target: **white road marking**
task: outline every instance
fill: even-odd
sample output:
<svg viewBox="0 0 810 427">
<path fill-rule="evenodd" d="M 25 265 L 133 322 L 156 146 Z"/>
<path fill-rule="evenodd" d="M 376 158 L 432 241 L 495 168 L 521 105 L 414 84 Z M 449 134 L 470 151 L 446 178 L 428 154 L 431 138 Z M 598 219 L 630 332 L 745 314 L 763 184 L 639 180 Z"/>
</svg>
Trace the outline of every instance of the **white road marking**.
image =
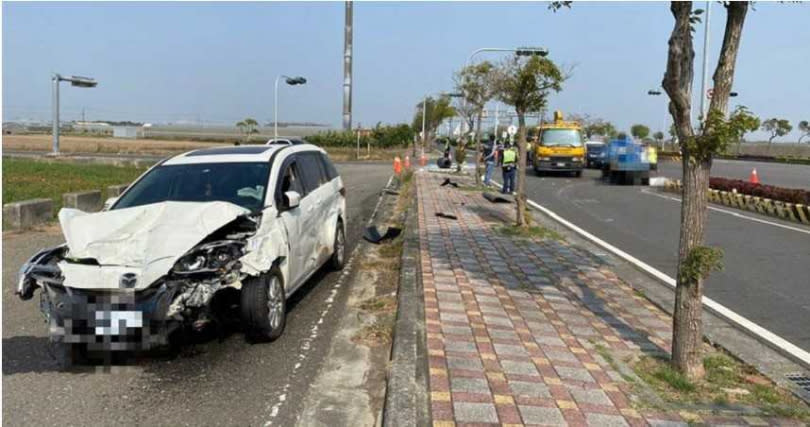
<svg viewBox="0 0 810 427">
<path fill-rule="evenodd" d="M 772 346 L 785 352 L 803 364 L 805 368 L 810 368 L 810 353 L 807 352 L 768 330 L 740 315 L 708 297 L 702 296 L 703 305 L 712 310 L 717 314 L 736 324 L 755 336 L 767 342 Z M 651 266 L 566 220 L 552 211 L 527 198 L 528 204 L 585 238 L 615 254 L 668 285 L 674 289 L 676 285 L 676 280 Z"/>
<path fill-rule="evenodd" d="M 342 272 L 330 291 L 329 295 L 325 300 L 327 305 L 316 322 L 311 328 L 311 333 L 309 337 L 303 339 L 299 347 L 298 362 L 294 365 L 293 370 L 288 375 L 293 378 L 302 365 L 302 361 L 306 359 L 312 343 L 318 337 L 318 325 L 322 324 L 326 315 L 328 314 L 332 306 L 336 296 L 343 283 L 347 278 L 351 271 L 351 267 L 360 247 L 359 242 L 352 251 L 346 263 Z M 269 419 L 264 424 L 265 427 L 272 425 L 282 406 L 286 401 L 288 391 L 292 383 L 288 382 L 281 388 L 281 393 L 278 397 L 275 404 L 270 408 L 269 415 Z M 367 223 L 369 226 L 376 216 L 382 201 L 382 193 Z M 393 174 L 386 185 L 386 188 L 389 187 L 393 179 Z"/>
<path fill-rule="evenodd" d="M 765 224 L 802 233 L 810 235 L 810 230 L 787 225 L 766 220 L 742 214 L 738 212 L 712 206 L 708 206 L 708 209 L 751 221 Z M 659 194 L 643 189 L 641 189 L 642 193 L 678 202 L 680 203 L 681 199 L 677 197 Z"/>
</svg>

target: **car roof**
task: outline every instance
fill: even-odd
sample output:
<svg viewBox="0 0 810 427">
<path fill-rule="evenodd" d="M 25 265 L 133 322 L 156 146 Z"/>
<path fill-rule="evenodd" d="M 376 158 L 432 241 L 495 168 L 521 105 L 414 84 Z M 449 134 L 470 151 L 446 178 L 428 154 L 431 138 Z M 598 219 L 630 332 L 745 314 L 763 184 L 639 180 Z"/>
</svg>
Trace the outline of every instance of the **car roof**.
<svg viewBox="0 0 810 427">
<path fill-rule="evenodd" d="M 254 145 L 222 146 L 200 149 L 184 153 L 170 158 L 163 163 L 163 165 L 197 164 L 202 163 L 226 163 L 249 162 L 264 162 L 269 161 L 274 154 L 283 150 L 290 153 L 304 151 L 317 151 L 325 153 L 321 148 L 311 144 L 298 144 L 294 145 L 280 144 L 272 144 L 270 145 Z"/>
</svg>

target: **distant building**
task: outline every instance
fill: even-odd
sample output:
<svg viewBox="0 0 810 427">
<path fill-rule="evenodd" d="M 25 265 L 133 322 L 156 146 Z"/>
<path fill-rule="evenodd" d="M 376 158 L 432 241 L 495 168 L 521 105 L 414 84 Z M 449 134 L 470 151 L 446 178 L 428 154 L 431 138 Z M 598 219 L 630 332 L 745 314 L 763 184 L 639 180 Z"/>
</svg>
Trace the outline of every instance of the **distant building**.
<svg viewBox="0 0 810 427">
<path fill-rule="evenodd" d="M 100 122 L 86 122 L 78 121 L 73 123 L 73 130 L 77 132 L 84 133 L 109 133 L 112 131 L 112 127 L 108 123 Z"/>
<path fill-rule="evenodd" d="M 138 139 L 138 127 L 134 126 L 113 126 L 113 137 L 117 138 Z"/>
</svg>

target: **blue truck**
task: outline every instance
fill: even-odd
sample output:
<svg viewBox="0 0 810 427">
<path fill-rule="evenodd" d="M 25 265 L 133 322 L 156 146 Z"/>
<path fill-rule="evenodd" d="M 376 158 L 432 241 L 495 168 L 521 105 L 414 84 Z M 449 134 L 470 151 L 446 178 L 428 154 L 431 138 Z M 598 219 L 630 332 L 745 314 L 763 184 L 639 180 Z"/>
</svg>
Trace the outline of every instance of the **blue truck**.
<svg viewBox="0 0 810 427">
<path fill-rule="evenodd" d="M 608 144 L 607 151 L 607 162 L 603 165 L 602 172 L 602 178 L 612 184 L 627 185 L 649 185 L 650 164 L 648 158 L 647 151 L 644 146 L 630 138 L 624 137 L 624 138 L 611 140 Z"/>
</svg>

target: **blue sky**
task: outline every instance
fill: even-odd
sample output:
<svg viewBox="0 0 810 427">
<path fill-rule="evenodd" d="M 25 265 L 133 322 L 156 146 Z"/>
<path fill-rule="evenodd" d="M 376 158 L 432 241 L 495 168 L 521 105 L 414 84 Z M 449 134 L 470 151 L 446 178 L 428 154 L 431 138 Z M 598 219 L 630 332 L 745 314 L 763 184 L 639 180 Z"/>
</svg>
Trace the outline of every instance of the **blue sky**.
<svg viewBox="0 0 810 427">
<path fill-rule="evenodd" d="M 89 119 L 126 119 L 161 122 L 185 120 L 231 123 L 250 115 L 264 122 L 272 118 L 272 83 L 278 74 L 301 74 L 309 79 L 306 86 L 281 88 L 279 120 L 312 121 L 340 126 L 342 107 L 343 3 L 3 3 L 3 119 L 49 119 L 51 72 L 94 76 L 100 83 L 96 89 L 62 88 L 63 118 L 77 120 L 83 107 Z M 666 96 L 650 97 L 645 92 L 660 83 L 665 68 L 667 41 L 673 22 L 666 3 L 576 3 L 572 9 L 551 13 L 544 3 L 362 3 L 354 4 L 354 121 L 364 124 L 409 121 L 422 94 L 452 90 L 452 75 L 477 47 L 548 46 L 551 58 L 562 65 L 576 65 L 574 75 L 551 101 L 551 108 L 606 118 L 624 129 L 639 121 L 658 131 L 665 118 Z M 747 17 L 734 88 L 741 94 L 734 102 L 746 105 L 760 116 L 788 118 L 795 125 L 802 119 L 810 120 L 810 26 L 810 5 L 757 3 Z M 715 66 L 726 14 L 719 4 L 713 3 L 710 65 Z M 696 35 L 696 96 L 700 89 L 702 24 Z M 499 60 L 503 55 L 483 54 L 476 59 Z"/>
</svg>

